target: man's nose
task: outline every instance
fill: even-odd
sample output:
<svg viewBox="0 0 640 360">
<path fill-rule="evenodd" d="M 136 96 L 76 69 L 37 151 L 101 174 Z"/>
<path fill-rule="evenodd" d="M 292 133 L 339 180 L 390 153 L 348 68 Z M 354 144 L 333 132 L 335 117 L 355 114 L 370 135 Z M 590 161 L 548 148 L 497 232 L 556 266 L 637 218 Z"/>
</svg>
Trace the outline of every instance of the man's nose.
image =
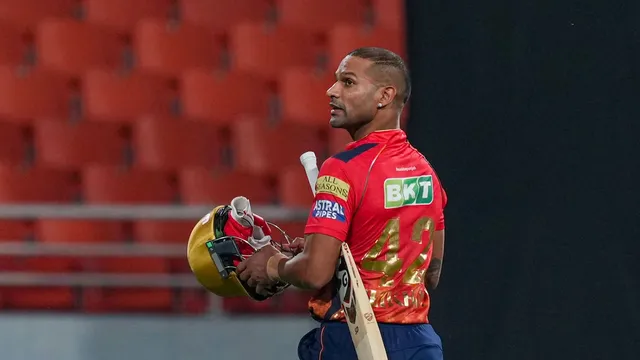
<svg viewBox="0 0 640 360">
<path fill-rule="evenodd" d="M 326 94 L 329 98 L 333 99 L 334 98 L 338 98 L 337 85 L 337 83 L 334 83 L 328 90 L 327 88 Z"/>
</svg>

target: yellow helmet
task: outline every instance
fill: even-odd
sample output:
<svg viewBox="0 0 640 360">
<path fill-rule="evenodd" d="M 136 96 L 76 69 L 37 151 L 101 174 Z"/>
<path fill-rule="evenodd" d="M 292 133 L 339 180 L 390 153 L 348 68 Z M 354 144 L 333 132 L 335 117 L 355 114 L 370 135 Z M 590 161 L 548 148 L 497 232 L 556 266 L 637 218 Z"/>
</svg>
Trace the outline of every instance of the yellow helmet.
<svg viewBox="0 0 640 360">
<path fill-rule="evenodd" d="M 239 279 L 236 273 L 236 267 L 240 262 L 253 254 L 261 247 L 270 244 L 281 246 L 271 239 L 271 231 L 267 222 L 259 216 L 251 212 L 249 200 L 243 197 L 237 197 L 228 205 L 218 206 L 199 220 L 191 232 L 187 247 L 187 256 L 190 267 L 200 284 L 214 294 L 224 297 L 242 297 L 249 296 L 255 300 L 262 301 L 275 294 L 282 292 L 289 285 L 284 283 L 277 284 L 269 290 L 272 295 L 264 296 L 256 293 L 255 289 Z M 284 237 L 288 240 L 288 236 L 283 232 Z"/>
</svg>

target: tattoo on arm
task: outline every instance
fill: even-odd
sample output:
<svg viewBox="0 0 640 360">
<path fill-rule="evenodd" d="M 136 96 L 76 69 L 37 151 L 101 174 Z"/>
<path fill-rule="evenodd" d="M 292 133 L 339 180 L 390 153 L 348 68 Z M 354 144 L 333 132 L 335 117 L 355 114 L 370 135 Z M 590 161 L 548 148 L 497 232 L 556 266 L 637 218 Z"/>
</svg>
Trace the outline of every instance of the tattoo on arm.
<svg viewBox="0 0 640 360">
<path fill-rule="evenodd" d="M 433 258 L 431 261 L 429 266 L 427 270 L 427 288 L 430 290 L 434 290 L 438 285 L 441 272 L 442 260 L 438 258 Z"/>
</svg>

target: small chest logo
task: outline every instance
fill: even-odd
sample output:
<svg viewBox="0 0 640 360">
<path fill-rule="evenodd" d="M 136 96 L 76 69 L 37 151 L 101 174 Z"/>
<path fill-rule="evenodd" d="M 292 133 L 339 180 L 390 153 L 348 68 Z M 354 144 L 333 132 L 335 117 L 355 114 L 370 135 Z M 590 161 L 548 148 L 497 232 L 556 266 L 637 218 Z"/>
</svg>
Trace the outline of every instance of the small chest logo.
<svg viewBox="0 0 640 360">
<path fill-rule="evenodd" d="M 401 178 L 389 178 L 385 180 L 384 185 L 385 208 L 388 209 L 414 205 L 430 205 L 433 201 L 433 183 L 431 175 L 424 176 Z"/>
</svg>

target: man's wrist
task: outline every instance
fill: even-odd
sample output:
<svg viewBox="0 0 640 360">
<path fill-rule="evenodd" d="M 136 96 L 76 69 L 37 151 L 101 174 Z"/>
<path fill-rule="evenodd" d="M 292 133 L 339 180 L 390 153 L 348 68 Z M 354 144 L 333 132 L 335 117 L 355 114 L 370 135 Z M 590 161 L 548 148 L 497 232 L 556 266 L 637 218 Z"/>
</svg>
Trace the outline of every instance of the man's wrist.
<svg viewBox="0 0 640 360">
<path fill-rule="evenodd" d="M 266 269 L 267 271 L 267 275 L 271 281 L 275 281 L 278 282 L 282 280 L 280 276 L 279 271 L 280 263 L 284 261 L 289 258 L 287 256 L 281 253 L 277 253 L 269 258 Z"/>
</svg>

